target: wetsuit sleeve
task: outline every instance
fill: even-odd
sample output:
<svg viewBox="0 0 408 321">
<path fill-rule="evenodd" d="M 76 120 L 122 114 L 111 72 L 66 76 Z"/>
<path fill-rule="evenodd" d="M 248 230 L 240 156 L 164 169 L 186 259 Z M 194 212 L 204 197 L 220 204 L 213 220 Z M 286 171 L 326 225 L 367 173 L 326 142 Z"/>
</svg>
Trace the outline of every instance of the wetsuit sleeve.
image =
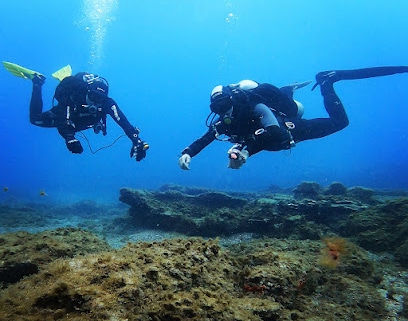
<svg viewBox="0 0 408 321">
<path fill-rule="evenodd" d="M 58 132 L 66 141 L 74 138 L 76 131 L 75 126 L 71 123 L 69 119 L 69 115 L 71 110 L 68 106 L 57 105 L 47 112 L 42 114 L 44 115 L 48 114 L 49 121 L 53 118 L 55 119 L 55 126 L 52 127 L 57 127 Z M 51 127 L 50 125 L 45 127 Z"/>
<path fill-rule="evenodd" d="M 261 123 L 263 128 L 266 128 L 270 126 L 279 126 L 278 120 L 277 119 L 274 114 L 269 107 L 262 103 L 258 103 L 254 108 L 254 111 L 255 117 L 259 117 Z"/>
<path fill-rule="evenodd" d="M 216 131 L 214 126 L 212 126 L 205 134 L 183 150 L 181 154 L 187 154 L 193 157 L 203 150 L 206 147 L 212 142 L 215 140 Z"/>
<path fill-rule="evenodd" d="M 120 109 L 117 104 L 113 99 L 109 98 L 107 105 L 107 108 L 106 113 L 110 115 L 113 119 L 124 131 L 127 136 L 133 141 L 140 139 L 138 138 L 139 130 L 132 125 L 128 120 L 125 115 Z"/>
<path fill-rule="evenodd" d="M 76 132 L 75 127 L 73 127 L 67 120 L 65 121 L 57 127 L 59 133 L 66 141 L 71 140 L 75 138 L 75 134 Z"/>
</svg>

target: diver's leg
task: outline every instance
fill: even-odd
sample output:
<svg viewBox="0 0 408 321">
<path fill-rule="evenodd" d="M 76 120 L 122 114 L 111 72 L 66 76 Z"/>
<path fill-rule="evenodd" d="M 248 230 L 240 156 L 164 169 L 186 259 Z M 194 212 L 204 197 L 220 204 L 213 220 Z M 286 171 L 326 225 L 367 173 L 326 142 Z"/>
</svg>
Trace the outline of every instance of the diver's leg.
<svg viewBox="0 0 408 321">
<path fill-rule="evenodd" d="M 42 93 L 42 86 L 45 82 L 45 78 L 38 75 L 35 75 L 32 80 L 33 84 L 31 99 L 30 104 L 30 123 L 37 126 L 36 121 L 37 121 L 41 118 L 43 106 Z"/>
<path fill-rule="evenodd" d="M 333 83 L 327 83 L 323 85 L 320 85 L 321 93 L 323 97 L 324 106 L 330 118 L 331 122 L 331 128 L 328 134 L 336 132 L 348 126 L 349 122 L 348 117 L 345 110 L 343 105 L 340 99 L 334 90 Z"/>
<path fill-rule="evenodd" d="M 408 66 L 387 66 L 385 67 L 378 67 L 366 68 L 350 70 L 339 70 L 325 71 L 321 72 L 316 75 L 316 84 L 313 88 L 313 90 L 316 86 L 318 84 L 323 86 L 326 82 L 333 83 L 342 80 L 347 80 L 362 79 L 376 77 L 392 75 L 400 73 L 408 73 Z"/>
<path fill-rule="evenodd" d="M 296 127 L 291 131 L 296 142 L 323 137 L 339 131 L 348 126 L 349 121 L 343 105 L 336 93 L 333 87 L 334 83 L 341 80 L 349 80 L 385 76 L 408 72 L 408 66 L 390 66 L 388 67 L 378 67 L 349 70 L 337 70 L 320 72 L 316 76 L 316 83 L 312 90 L 319 84 L 324 103 L 325 108 L 330 117 L 328 118 L 320 118 L 308 120 L 300 120 L 296 122 Z"/>
<path fill-rule="evenodd" d="M 49 111 L 43 113 L 42 85 L 43 85 L 45 81 L 45 77 L 37 74 L 32 78 L 33 86 L 30 104 L 30 123 L 37 126 L 42 127 L 55 127 L 55 115 L 53 112 Z"/>
<path fill-rule="evenodd" d="M 324 100 L 324 105 L 329 115 L 332 122 L 332 129 L 336 131 L 343 129 L 348 125 L 348 118 L 343 106 L 333 87 L 334 83 L 341 80 L 348 80 L 361 79 L 384 76 L 392 75 L 400 73 L 408 73 L 408 66 L 388 66 L 386 67 L 377 67 L 348 70 L 337 70 L 320 72 L 316 76 L 316 80 L 317 84 L 313 87 L 314 89 L 316 85 L 320 85 L 321 93 Z"/>
<path fill-rule="evenodd" d="M 295 127 L 291 131 L 294 141 L 297 142 L 324 137 L 330 135 L 343 129 L 349 125 L 349 121 L 343 105 L 336 93 L 333 87 L 333 83 L 327 82 L 320 86 L 325 108 L 330 118 L 317 118 L 308 120 L 300 119 L 294 119 Z"/>
</svg>

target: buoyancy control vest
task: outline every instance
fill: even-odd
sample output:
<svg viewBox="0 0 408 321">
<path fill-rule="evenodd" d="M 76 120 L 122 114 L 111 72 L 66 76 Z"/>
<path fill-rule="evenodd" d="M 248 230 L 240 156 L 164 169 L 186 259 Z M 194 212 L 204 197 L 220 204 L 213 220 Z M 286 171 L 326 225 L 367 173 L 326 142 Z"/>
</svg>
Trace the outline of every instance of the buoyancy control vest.
<svg viewBox="0 0 408 321">
<path fill-rule="evenodd" d="M 263 83 L 253 89 L 249 90 L 249 98 L 252 104 L 254 105 L 262 103 L 269 107 L 277 116 L 283 116 L 289 118 L 293 118 L 297 116 L 298 111 L 298 107 L 296 103 L 285 94 L 278 88 L 270 84 L 267 83 Z"/>
<path fill-rule="evenodd" d="M 62 105 L 66 106 L 82 104 L 88 89 L 88 83 L 85 81 L 83 76 L 87 74 L 87 73 L 82 72 L 75 75 L 67 77 L 62 80 L 58 85 L 55 90 L 54 98 Z"/>
</svg>

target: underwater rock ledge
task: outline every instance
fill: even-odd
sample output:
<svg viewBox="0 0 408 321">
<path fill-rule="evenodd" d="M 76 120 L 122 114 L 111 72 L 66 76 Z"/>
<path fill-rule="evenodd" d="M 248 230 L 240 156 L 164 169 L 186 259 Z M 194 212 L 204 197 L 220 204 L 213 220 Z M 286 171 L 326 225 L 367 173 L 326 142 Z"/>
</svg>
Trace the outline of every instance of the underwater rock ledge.
<svg viewBox="0 0 408 321">
<path fill-rule="evenodd" d="M 285 237 L 298 233 L 302 234 L 304 238 L 317 239 L 321 236 L 317 232 L 322 224 L 332 225 L 334 215 L 336 220 L 345 217 L 351 213 L 364 210 L 372 204 L 372 198 L 367 202 L 363 202 L 355 197 L 324 195 L 312 199 L 303 197 L 282 194 L 264 195 L 251 194 L 231 195 L 221 192 L 210 191 L 192 195 L 173 190 L 163 191 L 150 191 L 121 188 L 119 200 L 124 203 L 130 205 L 129 214 L 132 218 L 134 226 L 179 232 L 187 235 L 211 237 L 236 233 L 255 233 L 271 235 L 277 237 Z M 316 225 L 316 232 L 311 227 L 307 231 L 304 227 L 308 223 Z"/>
<path fill-rule="evenodd" d="M 125 229 L 144 228 L 175 232 L 190 236 L 216 237 L 244 233 L 280 238 L 320 240 L 323 235 L 335 234 L 348 237 L 361 246 L 376 253 L 390 252 L 401 265 L 408 266 L 408 197 L 390 198 L 386 194 L 376 198 L 373 190 L 361 187 L 346 188 L 339 183 L 334 183 L 323 189 L 315 182 L 303 182 L 294 189 L 293 194 L 259 193 L 231 193 L 201 190 L 194 190 L 192 195 L 173 187 L 159 191 L 136 190 L 127 188 L 120 189 L 120 201 L 130 206 L 128 219 L 116 222 Z"/>
</svg>

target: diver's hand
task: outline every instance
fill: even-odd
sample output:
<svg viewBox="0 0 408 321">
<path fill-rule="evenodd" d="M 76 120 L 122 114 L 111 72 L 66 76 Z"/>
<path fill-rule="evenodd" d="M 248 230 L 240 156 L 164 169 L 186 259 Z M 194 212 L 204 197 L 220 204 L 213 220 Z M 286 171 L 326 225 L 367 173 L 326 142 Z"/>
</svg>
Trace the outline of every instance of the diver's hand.
<svg viewBox="0 0 408 321">
<path fill-rule="evenodd" d="M 66 145 L 69 151 L 75 154 L 80 154 L 83 152 L 83 148 L 81 144 L 77 139 L 73 138 L 71 139 L 66 139 Z"/>
<path fill-rule="evenodd" d="M 235 144 L 232 148 L 228 150 L 229 160 L 228 168 L 235 169 L 240 169 L 242 166 L 246 161 L 249 156 L 249 154 L 247 150 L 242 150 L 238 149 L 243 147 L 242 146 Z"/>
<path fill-rule="evenodd" d="M 189 170 L 190 168 L 191 156 L 188 154 L 183 154 L 179 159 L 178 161 L 179 165 L 180 168 L 184 170 Z"/>
<path fill-rule="evenodd" d="M 145 158 L 146 156 L 146 151 L 149 149 L 150 145 L 149 147 L 148 143 L 144 142 L 139 139 L 137 141 L 133 142 L 133 144 L 130 152 L 130 156 L 131 158 L 135 158 L 138 162 Z"/>
</svg>

